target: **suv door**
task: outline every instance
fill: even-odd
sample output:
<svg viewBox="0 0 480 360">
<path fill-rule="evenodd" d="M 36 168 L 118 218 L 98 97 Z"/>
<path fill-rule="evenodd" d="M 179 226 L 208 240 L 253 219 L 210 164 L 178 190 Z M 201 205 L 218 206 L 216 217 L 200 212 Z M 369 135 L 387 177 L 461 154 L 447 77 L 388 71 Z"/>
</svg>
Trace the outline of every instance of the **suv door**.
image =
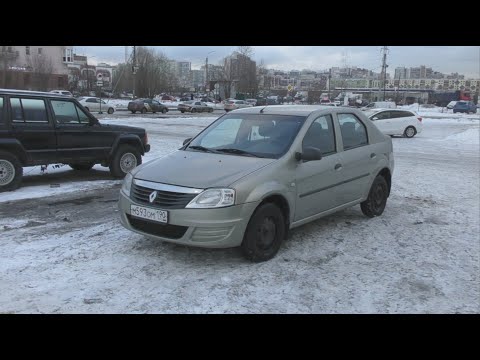
<svg viewBox="0 0 480 360">
<path fill-rule="evenodd" d="M 302 151 L 307 147 L 314 147 L 320 149 L 322 153 L 322 159 L 316 161 L 300 162 L 296 170 L 296 180 L 297 194 L 295 214 L 295 221 L 301 220 L 311 216 L 333 208 L 339 205 L 335 195 L 335 188 L 341 181 L 339 176 L 338 165 L 340 161 L 340 157 L 337 151 L 337 146 L 335 138 L 335 132 L 332 115 L 322 115 L 314 121 L 305 135 L 302 144 Z"/>
<path fill-rule="evenodd" d="M 43 98 L 38 98 L 19 96 L 11 96 L 9 99 L 9 108 L 11 123 L 11 129 L 12 137 L 18 139 L 25 149 L 27 153 L 29 163 L 34 164 L 45 164 L 57 161 L 55 130 L 54 129 L 53 122 L 47 111 L 46 102 Z"/>
<path fill-rule="evenodd" d="M 115 136 L 98 125 L 92 125 L 89 116 L 73 101 L 57 99 L 51 99 L 50 104 L 54 118 L 56 128 L 57 148 L 59 161 L 67 163 L 81 161 L 101 161 L 107 157 Z"/>
<path fill-rule="evenodd" d="M 345 204 L 360 199 L 365 193 L 369 184 L 371 174 L 375 169 L 378 157 L 374 150 L 374 146 L 369 144 L 368 134 L 366 127 L 358 117 L 351 113 L 337 113 L 338 123 L 342 142 L 343 150 L 340 154 L 340 171 L 343 183 L 336 188 L 336 195 L 340 204 Z"/>
</svg>

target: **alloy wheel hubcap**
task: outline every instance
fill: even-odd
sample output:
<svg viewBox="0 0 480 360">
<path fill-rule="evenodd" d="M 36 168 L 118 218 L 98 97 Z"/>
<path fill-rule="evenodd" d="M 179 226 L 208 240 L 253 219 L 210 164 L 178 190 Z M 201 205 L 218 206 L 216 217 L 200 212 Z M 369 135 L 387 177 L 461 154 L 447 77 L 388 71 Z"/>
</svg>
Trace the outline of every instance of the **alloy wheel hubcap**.
<svg viewBox="0 0 480 360">
<path fill-rule="evenodd" d="M 2 159 L 0 159 L 0 186 L 8 185 L 14 179 L 15 175 L 15 169 L 14 165 L 10 162 L 6 160 Z"/>
<path fill-rule="evenodd" d="M 137 160 L 134 154 L 130 153 L 126 153 L 121 157 L 120 162 L 120 167 L 122 171 L 122 172 L 127 173 L 131 170 L 137 166 Z"/>
<path fill-rule="evenodd" d="M 273 243 L 275 239 L 276 235 L 276 226 L 273 217 L 266 217 L 263 221 L 258 228 L 257 233 L 258 244 L 260 248 L 265 249 L 269 248 Z"/>
<path fill-rule="evenodd" d="M 410 129 L 407 129 L 407 136 L 411 137 L 412 136 L 414 135 L 414 130 L 412 128 L 408 128 Z"/>
</svg>

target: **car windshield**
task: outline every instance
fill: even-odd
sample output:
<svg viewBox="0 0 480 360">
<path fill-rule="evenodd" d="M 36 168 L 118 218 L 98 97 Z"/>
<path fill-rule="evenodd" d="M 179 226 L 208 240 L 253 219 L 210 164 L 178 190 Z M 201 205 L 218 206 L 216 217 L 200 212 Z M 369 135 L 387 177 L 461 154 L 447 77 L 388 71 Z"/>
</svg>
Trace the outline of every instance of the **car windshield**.
<svg viewBox="0 0 480 360">
<path fill-rule="evenodd" d="M 191 151 L 219 152 L 229 155 L 252 156 L 270 158 L 279 158 L 287 152 L 305 120 L 304 116 L 279 115 L 263 114 L 244 114 L 240 113 L 223 116 L 213 123 L 191 142 L 184 150 Z"/>
</svg>

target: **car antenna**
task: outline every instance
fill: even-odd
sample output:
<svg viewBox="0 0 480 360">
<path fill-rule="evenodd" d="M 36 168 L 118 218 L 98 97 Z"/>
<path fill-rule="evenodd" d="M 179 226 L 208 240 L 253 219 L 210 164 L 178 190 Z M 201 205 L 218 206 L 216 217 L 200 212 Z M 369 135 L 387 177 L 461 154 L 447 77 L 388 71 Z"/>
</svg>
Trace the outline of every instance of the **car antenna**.
<svg viewBox="0 0 480 360">
<path fill-rule="evenodd" d="M 260 110 L 260 113 L 263 113 L 264 110 L 268 105 L 264 107 Z"/>
</svg>

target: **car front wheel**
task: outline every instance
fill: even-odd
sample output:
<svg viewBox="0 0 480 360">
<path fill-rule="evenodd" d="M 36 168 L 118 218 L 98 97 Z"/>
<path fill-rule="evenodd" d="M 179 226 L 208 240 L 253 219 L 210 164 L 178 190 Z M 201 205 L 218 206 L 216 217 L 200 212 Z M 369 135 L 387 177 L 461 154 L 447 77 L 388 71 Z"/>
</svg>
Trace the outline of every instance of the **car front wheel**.
<svg viewBox="0 0 480 360">
<path fill-rule="evenodd" d="M 142 163 L 142 158 L 140 152 L 134 147 L 130 145 L 121 145 L 117 150 L 113 157 L 109 167 L 110 171 L 113 176 L 118 178 L 122 178 L 130 171 Z"/>
<path fill-rule="evenodd" d="M 380 216 L 383 212 L 385 208 L 388 196 L 388 185 L 384 177 L 379 174 L 375 179 L 370 189 L 368 197 L 365 201 L 360 204 L 363 214 L 371 218 L 376 216 Z"/>
<path fill-rule="evenodd" d="M 166 108 L 163 108 L 161 112 L 164 114 L 168 111 L 167 110 Z"/>
<path fill-rule="evenodd" d="M 272 203 L 266 203 L 257 208 L 251 218 L 246 229 L 241 247 L 244 255 L 247 259 L 256 262 L 266 261 L 274 257 L 277 253 L 285 236 L 286 232 L 284 215 L 279 207 Z"/>
<path fill-rule="evenodd" d="M 108 108 L 107 114 L 108 113 L 109 114 L 113 114 L 114 113 L 114 109 L 112 108 Z"/>
<path fill-rule="evenodd" d="M 80 171 L 87 171 L 91 169 L 94 165 L 95 164 L 90 162 L 88 163 L 73 163 L 69 164 L 70 167 L 75 170 Z"/>
<path fill-rule="evenodd" d="M 15 155 L 7 152 L 0 151 L 0 192 L 15 190 L 20 186 L 23 174 L 23 169 L 22 165 Z"/>
<path fill-rule="evenodd" d="M 146 108 L 142 108 L 141 113 L 144 114 L 148 111 L 147 110 Z"/>
<path fill-rule="evenodd" d="M 193 107 L 191 110 L 192 113 L 195 113 L 196 111 L 195 107 L 194 109 Z"/>
</svg>

